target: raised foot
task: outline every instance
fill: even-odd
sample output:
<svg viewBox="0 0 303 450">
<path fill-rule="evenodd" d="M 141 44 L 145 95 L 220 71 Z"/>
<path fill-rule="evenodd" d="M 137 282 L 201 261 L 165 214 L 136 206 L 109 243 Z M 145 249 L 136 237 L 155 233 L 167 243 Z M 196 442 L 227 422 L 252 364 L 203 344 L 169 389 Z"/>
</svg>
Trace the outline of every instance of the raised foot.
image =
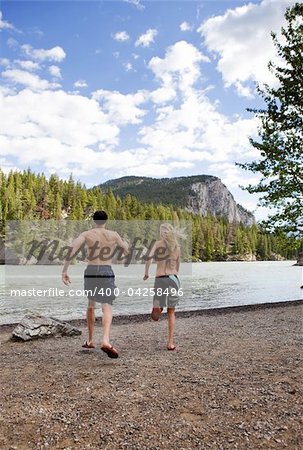
<svg viewBox="0 0 303 450">
<path fill-rule="evenodd" d="M 108 357 L 113 358 L 118 358 L 119 355 L 118 354 L 117 350 L 111 345 L 102 345 L 101 348 L 102 351 L 106 353 Z"/>
<path fill-rule="evenodd" d="M 154 307 L 152 310 L 151 316 L 152 320 L 157 321 L 158 321 L 161 315 L 163 308 L 158 307 Z"/>
</svg>

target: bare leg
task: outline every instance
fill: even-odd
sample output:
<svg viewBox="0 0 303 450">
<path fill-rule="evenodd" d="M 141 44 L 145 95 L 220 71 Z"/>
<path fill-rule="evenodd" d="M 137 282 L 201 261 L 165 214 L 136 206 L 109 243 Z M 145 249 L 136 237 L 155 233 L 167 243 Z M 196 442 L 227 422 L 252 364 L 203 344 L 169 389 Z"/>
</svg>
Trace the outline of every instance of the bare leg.
<svg viewBox="0 0 303 450">
<path fill-rule="evenodd" d="M 87 316 L 88 336 L 88 345 L 93 344 L 94 327 L 95 319 L 95 310 L 94 312 L 95 307 L 93 303 L 91 302 L 90 301 L 87 310 Z"/>
<path fill-rule="evenodd" d="M 169 349 L 173 349 L 175 347 L 174 343 L 174 339 L 175 319 L 175 309 L 173 308 L 167 308 L 168 320 L 168 339 L 167 346 Z"/>
<path fill-rule="evenodd" d="M 163 308 L 160 308 L 160 301 L 156 299 L 154 299 L 153 302 L 153 307 L 152 311 L 151 316 L 154 321 L 158 321 L 160 317 L 163 310 Z"/>
<path fill-rule="evenodd" d="M 112 321 L 112 310 L 111 305 L 110 305 L 106 303 L 102 305 L 102 310 L 103 314 L 102 318 L 103 338 L 102 345 L 104 345 L 108 346 L 109 344 L 109 339 L 110 329 Z"/>
</svg>

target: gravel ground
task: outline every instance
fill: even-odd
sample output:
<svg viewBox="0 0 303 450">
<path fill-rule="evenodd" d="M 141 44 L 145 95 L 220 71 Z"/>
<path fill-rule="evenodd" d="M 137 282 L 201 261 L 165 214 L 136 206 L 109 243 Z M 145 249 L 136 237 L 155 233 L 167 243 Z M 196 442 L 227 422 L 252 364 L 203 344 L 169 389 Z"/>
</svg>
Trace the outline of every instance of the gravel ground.
<svg viewBox="0 0 303 450">
<path fill-rule="evenodd" d="M 84 335 L 74 338 L 59 338 L 22 343 L 9 341 L 10 334 L 7 326 L 0 329 L 1 375 L 0 426 L 0 449 L 40 449 L 129 449 L 134 450 L 155 449 L 299 449 L 303 448 L 301 421 L 302 403 L 302 303 L 285 306 L 213 313 L 198 312 L 177 317 L 176 342 L 178 347 L 174 353 L 166 351 L 166 316 L 156 323 L 131 319 L 113 325 L 112 340 L 120 353 L 118 360 L 110 360 L 101 350 L 82 350 L 81 345 L 86 336 L 85 326 L 81 326 Z M 100 338 L 100 323 L 96 323 L 96 331 Z"/>
</svg>

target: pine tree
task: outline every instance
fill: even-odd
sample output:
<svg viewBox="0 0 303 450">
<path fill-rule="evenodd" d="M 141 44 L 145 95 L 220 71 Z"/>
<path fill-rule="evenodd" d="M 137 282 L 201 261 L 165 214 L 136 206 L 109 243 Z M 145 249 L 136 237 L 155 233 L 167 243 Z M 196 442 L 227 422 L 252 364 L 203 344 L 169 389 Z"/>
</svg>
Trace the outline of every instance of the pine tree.
<svg viewBox="0 0 303 450">
<path fill-rule="evenodd" d="M 261 120 L 258 140 L 250 139 L 252 146 L 260 151 L 261 159 L 245 164 L 237 164 L 243 168 L 262 175 L 260 182 L 256 186 L 250 185 L 244 189 L 251 193 L 261 193 L 260 204 L 264 206 L 275 208 L 275 212 L 264 223 L 267 228 L 273 230 L 282 229 L 302 235 L 303 231 L 303 68 L 303 3 L 297 3 L 292 7 L 287 9 L 286 14 L 287 27 L 282 29 L 282 38 L 280 43 L 275 33 L 271 33 L 278 54 L 284 62 L 278 66 L 270 62 L 268 67 L 278 80 L 278 87 L 270 87 L 266 84 L 263 88 L 258 85 L 258 92 L 266 104 L 266 109 L 260 110 L 252 110 Z"/>
</svg>

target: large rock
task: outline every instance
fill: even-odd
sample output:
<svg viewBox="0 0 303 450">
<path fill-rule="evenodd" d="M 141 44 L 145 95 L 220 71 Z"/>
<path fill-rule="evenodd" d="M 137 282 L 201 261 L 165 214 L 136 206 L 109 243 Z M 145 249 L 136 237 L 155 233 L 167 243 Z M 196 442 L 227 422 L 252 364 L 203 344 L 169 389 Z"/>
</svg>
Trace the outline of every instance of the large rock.
<svg viewBox="0 0 303 450">
<path fill-rule="evenodd" d="M 297 266 L 303 266 L 303 252 L 299 254 L 297 262 L 293 265 Z"/>
<path fill-rule="evenodd" d="M 269 257 L 268 260 L 271 261 L 285 261 L 285 258 L 283 257 L 279 254 L 272 252 Z"/>
<path fill-rule="evenodd" d="M 25 315 L 21 321 L 13 331 L 12 334 L 13 339 L 27 341 L 35 339 L 42 338 L 65 336 L 76 336 L 81 334 L 81 331 L 67 323 L 58 320 L 53 318 L 49 318 L 38 314 L 30 313 Z"/>
<path fill-rule="evenodd" d="M 6 264 L 7 265 L 16 265 L 20 264 L 20 259 L 18 255 L 12 250 L 6 246 L 5 245 L 4 241 L 0 238 L 0 264 L 2 265 Z"/>
<path fill-rule="evenodd" d="M 256 255 L 251 253 L 246 253 L 248 254 L 236 254 L 228 255 L 227 259 L 225 260 L 230 261 L 239 261 L 248 262 L 255 261 L 257 260 Z"/>
</svg>

